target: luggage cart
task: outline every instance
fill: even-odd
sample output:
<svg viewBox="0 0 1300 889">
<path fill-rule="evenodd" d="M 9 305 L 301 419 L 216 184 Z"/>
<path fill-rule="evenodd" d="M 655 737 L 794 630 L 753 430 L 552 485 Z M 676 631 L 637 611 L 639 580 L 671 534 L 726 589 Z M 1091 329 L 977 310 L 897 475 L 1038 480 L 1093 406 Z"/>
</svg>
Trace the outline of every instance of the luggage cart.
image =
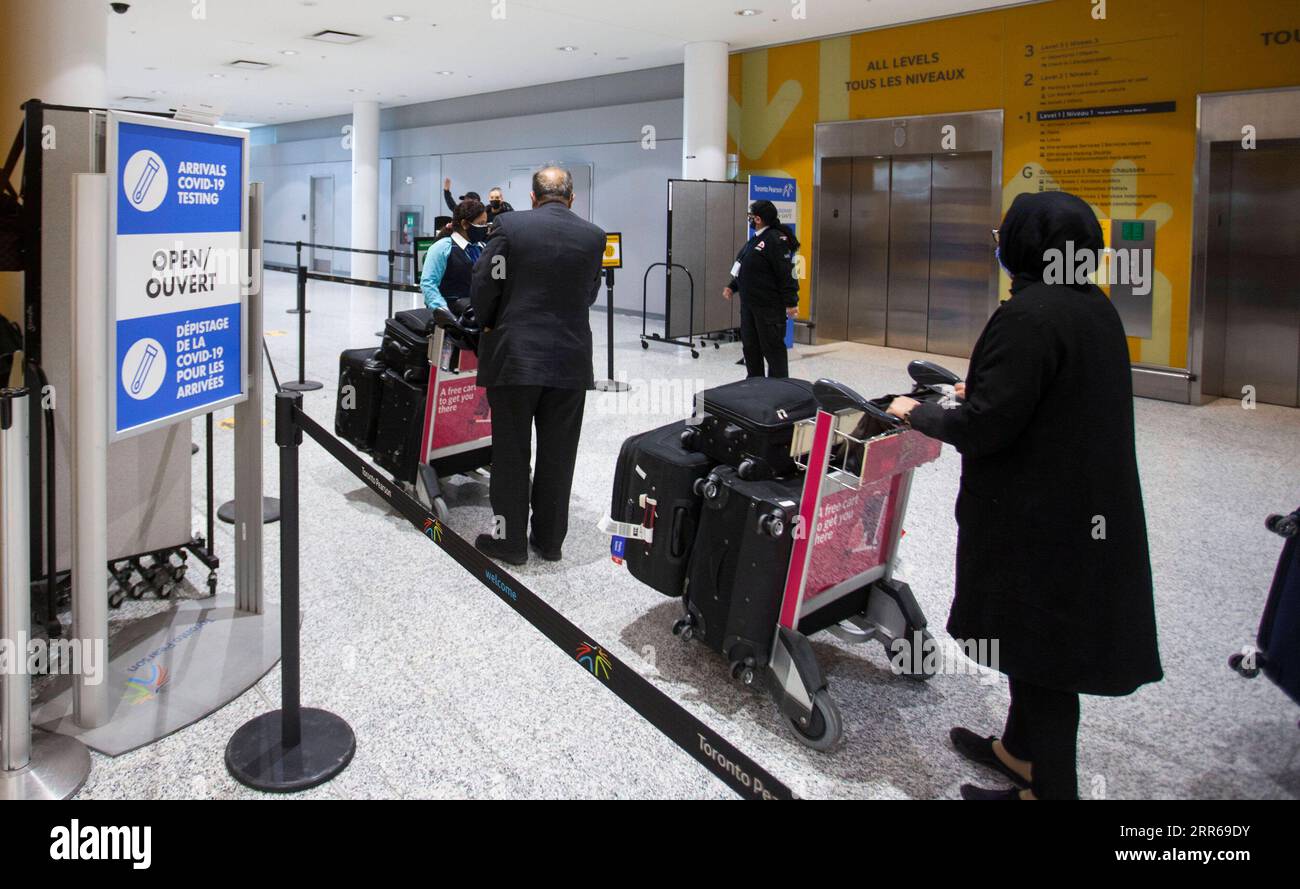
<svg viewBox="0 0 1300 889">
<path fill-rule="evenodd" d="M 453 475 L 466 475 L 476 472 L 486 477 L 492 458 L 491 414 L 485 390 L 477 386 L 477 336 L 467 329 L 449 312 L 440 308 L 434 314 L 435 329 L 429 340 L 429 374 L 418 473 L 413 492 L 423 504 L 433 510 L 439 521 L 447 522 L 450 511 L 442 494 L 441 481 Z"/>
<path fill-rule="evenodd" d="M 880 642 L 897 671 L 916 680 L 928 680 L 935 670 L 934 643 L 925 616 L 907 584 L 893 578 L 914 470 L 939 458 L 941 443 L 903 425 L 883 411 L 888 398 L 872 404 L 841 385 L 819 380 L 815 387 L 821 407 L 815 417 L 797 423 L 790 452 L 805 475 L 797 513 L 761 516 L 756 531 L 777 538 L 789 533 L 793 539 L 776 629 L 768 656 L 749 656 L 731 664 L 732 676 L 748 686 L 763 678 L 789 726 L 801 742 L 816 750 L 830 750 L 842 736 L 842 719 L 808 639 L 823 629 L 851 643 Z M 911 397 L 931 399 L 951 396 L 955 375 L 926 362 L 914 362 L 909 370 L 917 384 Z M 673 626 L 673 633 L 690 639 L 698 619 L 688 605 L 688 613 Z M 706 499 L 718 493 L 706 480 L 701 486 Z"/>
</svg>

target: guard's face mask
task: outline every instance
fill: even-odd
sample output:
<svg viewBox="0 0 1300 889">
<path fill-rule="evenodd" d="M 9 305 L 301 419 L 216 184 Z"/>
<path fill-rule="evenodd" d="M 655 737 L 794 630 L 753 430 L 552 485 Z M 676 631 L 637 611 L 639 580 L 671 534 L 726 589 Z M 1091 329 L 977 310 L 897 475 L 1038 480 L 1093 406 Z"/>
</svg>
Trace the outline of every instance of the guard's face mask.
<svg viewBox="0 0 1300 889">
<path fill-rule="evenodd" d="M 485 241 L 487 237 L 489 229 L 489 225 L 470 225 L 470 234 L 471 240 L 478 242 Z"/>
<path fill-rule="evenodd" d="M 498 199 L 499 200 L 490 200 L 490 206 L 495 210 L 499 210 L 502 204 L 502 201 Z"/>
</svg>

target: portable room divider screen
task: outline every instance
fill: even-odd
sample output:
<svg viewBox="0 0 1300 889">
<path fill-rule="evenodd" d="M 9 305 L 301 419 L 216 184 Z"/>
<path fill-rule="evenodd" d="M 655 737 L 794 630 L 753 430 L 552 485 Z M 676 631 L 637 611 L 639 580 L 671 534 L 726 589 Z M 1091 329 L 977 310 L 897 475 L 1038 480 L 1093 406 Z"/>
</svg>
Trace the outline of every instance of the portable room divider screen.
<svg viewBox="0 0 1300 889">
<path fill-rule="evenodd" d="M 731 278 L 731 270 L 737 255 L 749 237 L 745 221 L 748 208 L 748 179 L 739 181 L 673 180 L 668 181 L 667 279 L 665 289 L 665 334 L 667 339 L 682 339 L 726 332 L 739 327 L 738 305 L 735 300 L 727 301 L 721 295 Z M 695 290 L 693 318 L 688 277 L 670 264 L 684 266 L 691 271 Z"/>
</svg>

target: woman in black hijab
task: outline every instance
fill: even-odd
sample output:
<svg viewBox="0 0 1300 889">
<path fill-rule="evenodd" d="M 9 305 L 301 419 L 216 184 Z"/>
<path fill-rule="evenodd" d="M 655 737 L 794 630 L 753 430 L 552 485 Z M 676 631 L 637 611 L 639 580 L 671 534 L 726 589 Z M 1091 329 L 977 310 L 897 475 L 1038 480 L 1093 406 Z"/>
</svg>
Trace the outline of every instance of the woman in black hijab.
<svg viewBox="0 0 1300 889">
<path fill-rule="evenodd" d="M 998 231 L 1000 261 L 1012 276 L 1011 297 L 993 313 L 974 349 L 962 403 L 953 408 L 898 398 L 889 410 L 925 434 L 953 445 L 962 455 L 962 475 L 956 510 L 958 525 L 956 594 L 947 626 L 959 641 L 988 640 L 988 666 L 1009 675 L 1011 704 L 1001 739 L 954 727 L 949 737 L 960 754 L 1000 773 L 1021 789 L 989 790 L 964 783 L 961 794 L 968 799 L 1077 798 L 1076 752 L 1080 694 L 1122 696 L 1161 678 L 1145 521 L 1135 451 L 1130 361 L 1122 321 L 1106 296 L 1074 269 L 1062 269 L 1065 259 L 1089 253 L 1098 262 L 1104 245 L 1100 226 L 1086 202 L 1060 192 L 1022 195 L 1014 201 Z"/>
</svg>

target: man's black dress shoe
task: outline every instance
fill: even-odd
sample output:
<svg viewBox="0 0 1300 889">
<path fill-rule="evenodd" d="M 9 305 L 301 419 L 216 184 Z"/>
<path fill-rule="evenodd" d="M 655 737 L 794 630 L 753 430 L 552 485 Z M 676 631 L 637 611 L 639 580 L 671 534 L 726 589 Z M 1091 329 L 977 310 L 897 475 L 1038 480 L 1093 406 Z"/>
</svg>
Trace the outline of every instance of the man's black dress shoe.
<svg viewBox="0 0 1300 889">
<path fill-rule="evenodd" d="M 521 552 L 515 551 L 508 547 L 506 542 L 495 538 L 488 534 L 479 534 L 474 541 L 475 548 L 485 555 L 496 560 L 517 566 L 527 564 L 528 557 L 526 549 Z"/>
<path fill-rule="evenodd" d="M 541 547 L 536 538 L 530 535 L 528 541 L 530 545 L 544 560 L 552 562 L 558 562 L 562 560 L 562 552 L 560 548 L 552 550 L 548 550 Z"/>
</svg>

